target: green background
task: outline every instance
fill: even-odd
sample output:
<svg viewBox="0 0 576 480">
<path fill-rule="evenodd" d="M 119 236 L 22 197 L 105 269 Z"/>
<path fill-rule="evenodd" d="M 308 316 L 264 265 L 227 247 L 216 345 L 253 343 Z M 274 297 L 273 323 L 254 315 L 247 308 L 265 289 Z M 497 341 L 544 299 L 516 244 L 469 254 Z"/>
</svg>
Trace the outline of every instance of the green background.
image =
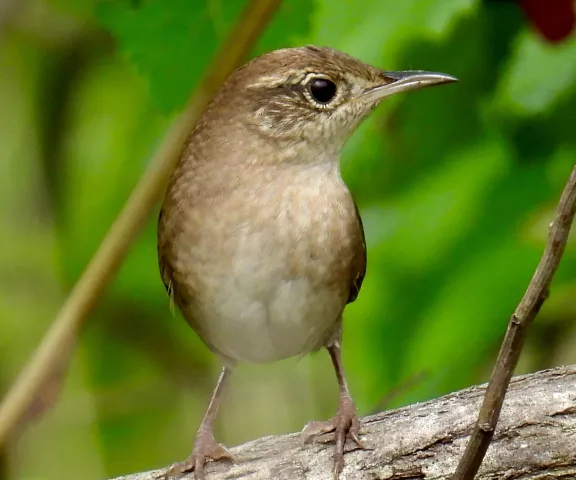
<svg viewBox="0 0 576 480">
<path fill-rule="evenodd" d="M 454 74 L 460 83 L 387 99 L 349 142 L 342 157 L 342 173 L 358 202 L 366 230 L 369 264 L 362 293 L 345 314 L 344 361 L 360 414 L 431 398 L 487 379 L 508 319 L 521 296 L 540 257 L 558 197 L 576 158 L 576 36 L 554 45 L 541 40 L 514 2 L 467 0 L 286 0 L 252 53 L 311 43 L 334 47 L 385 69 L 426 69 Z M 244 0 L 112 0 L 98 4 L 92 0 L 13 1 L 0 16 L 0 389 L 4 393 L 46 330 L 150 160 L 171 120 L 186 101 L 211 58 L 242 10 Z M 159 467 L 187 456 L 220 366 L 187 325 L 171 315 L 156 263 L 155 212 L 80 338 L 68 375 L 53 409 L 36 421 L 0 454 L 0 478 L 53 479 L 97 479 Z M 299 430 L 308 420 L 330 417 L 336 408 L 337 388 L 328 356 L 324 352 L 271 365 L 242 367 L 234 377 L 216 426 L 216 438 L 230 446 L 259 436 Z M 576 243 L 573 235 L 545 306 L 529 334 L 518 373 L 576 362 Z M 51 397 L 49 384 L 42 394 Z"/>
</svg>

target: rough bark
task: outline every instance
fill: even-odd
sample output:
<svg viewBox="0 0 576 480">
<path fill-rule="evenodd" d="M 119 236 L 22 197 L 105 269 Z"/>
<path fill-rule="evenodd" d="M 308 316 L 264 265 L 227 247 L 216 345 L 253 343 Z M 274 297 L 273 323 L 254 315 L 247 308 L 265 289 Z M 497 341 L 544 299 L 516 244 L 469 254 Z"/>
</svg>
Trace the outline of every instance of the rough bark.
<svg viewBox="0 0 576 480">
<path fill-rule="evenodd" d="M 514 378 L 511 383 L 493 441 L 477 476 L 477 480 L 527 480 L 576 479 L 576 364 Z M 356 450 L 348 452 L 341 480 L 371 479 L 376 480 L 447 479 L 455 470 L 475 421 L 485 389 L 484 385 L 463 390 L 435 400 L 381 413 L 364 418 L 362 422 L 362 438 L 371 450 Z M 300 445 L 298 434 L 292 434 L 258 439 L 232 449 L 236 464 L 216 463 L 207 465 L 207 476 L 209 480 L 239 479 L 248 480 L 272 479 L 277 480 L 332 480 L 332 444 Z M 116 480 L 153 480 L 160 471 L 139 473 L 117 478 Z"/>
</svg>

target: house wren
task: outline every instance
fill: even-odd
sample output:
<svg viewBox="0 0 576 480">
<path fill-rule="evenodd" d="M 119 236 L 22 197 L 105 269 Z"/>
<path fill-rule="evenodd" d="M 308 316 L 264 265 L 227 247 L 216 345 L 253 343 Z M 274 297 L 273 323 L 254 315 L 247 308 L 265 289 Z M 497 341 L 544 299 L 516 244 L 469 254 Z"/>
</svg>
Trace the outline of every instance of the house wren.
<svg viewBox="0 0 576 480">
<path fill-rule="evenodd" d="M 457 80 L 447 74 L 418 71 L 386 72 L 332 49 L 308 46 L 268 52 L 233 72 L 206 109 L 189 137 L 167 190 L 159 218 L 158 251 L 161 276 L 168 293 L 192 327 L 211 350 L 219 356 L 224 365 L 206 413 L 197 432 L 194 449 L 187 460 L 173 465 L 165 475 L 174 476 L 193 469 L 197 480 L 205 479 L 204 466 L 207 459 L 232 458 L 229 452 L 213 438 L 212 427 L 224 386 L 237 362 L 269 362 L 303 354 L 326 347 L 330 354 L 339 386 L 339 407 L 333 420 L 308 424 L 302 434 L 305 441 L 320 433 L 335 432 L 334 477 L 338 477 L 344 463 L 344 445 L 348 437 L 361 447 L 355 404 L 350 395 L 341 362 L 342 313 L 346 305 L 357 298 L 365 273 L 366 251 L 362 224 L 354 201 L 339 172 L 339 152 L 359 124 L 385 96 Z"/>
</svg>

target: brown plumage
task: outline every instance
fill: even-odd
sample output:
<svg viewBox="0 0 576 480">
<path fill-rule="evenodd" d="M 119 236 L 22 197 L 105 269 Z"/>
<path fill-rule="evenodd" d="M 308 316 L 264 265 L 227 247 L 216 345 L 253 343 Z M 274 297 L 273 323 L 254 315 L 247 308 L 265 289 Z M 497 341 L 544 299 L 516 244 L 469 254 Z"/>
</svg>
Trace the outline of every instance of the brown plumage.
<svg viewBox="0 0 576 480">
<path fill-rule="evenodd" d="M 304 435 L 311 438 L 317 430 L 336 429 L 335 477 L 343 466 L 343 445 L 348 435 L 360 445 L 354 404 L 350 398 L 340 362 L 340 339 L 342 311 L 359 294 L 366 267 L 366 252 L 363 229 L 354 200 L 340 176 L 339 154 L 347 139 L 380 99 L 389 93 L 454 80 L 446 75 L 417 72 L 387 73 L 329 48 L 306 47 L 269 52 L 237 70 L 224 84 L 191 133 L 169 185 L 159 218 L 158 249 L 162 281 L 187 321 L 225 365 L 208 412 L 198 432 L 195 448 L 189 459 L 171 468 L 169 475 L 195 468 L 198 480 L 203 478 L 204 459 L 230 456 L 213 438 L 211 428 L 223 382 L 236 362 L 269 362 L 327 347 L 331 353 L 340 386 L 340 408 L 333 421 L 308 427 Z"/>
</svg>

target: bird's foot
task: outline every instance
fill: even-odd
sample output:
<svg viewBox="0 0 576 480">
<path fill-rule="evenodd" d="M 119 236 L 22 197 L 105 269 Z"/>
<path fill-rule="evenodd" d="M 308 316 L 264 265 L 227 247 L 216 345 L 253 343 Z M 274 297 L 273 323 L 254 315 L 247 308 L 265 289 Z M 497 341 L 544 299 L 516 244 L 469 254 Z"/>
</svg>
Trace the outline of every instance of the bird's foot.
<svg viewBox="0 0 576 480">
<path fill-rule="evenodd" d="M 316 421 L 308 423 L 301 432 L 301 442 L 305 444 L 313 441 L 325 443 L 320 437 L 326 434 L 334 432 L 335 451 L 334 454 L 334 471 L 333 469 L 334 480 L 338 480 L 340 472 L 342 471 L 344 464 L 344 446 L 348 437 L 354 442 L 357 448 L 364 449 L 366 448 L 359 437 L 360 431 L 360 424 L 356 412 L 356 408 L 352 399 L 347 395 L 343 395 L 340 399 L 339 407 L 336 415 L 331 419 L 327 421 Z"/>
<path fill-rule="evenodd" d="M 204 466 L 207 460 L 215 460 L 213 461 L 223 460 L 234 461 L 234 458 L 227 448 L 216 442 L 211 431 L 199 432 L 196 438 L 194 449 L 188 458 L 181 462 L 174 463 L 169 469 L 155 478 L 166 480 L 170 478 L 177 478 L 185 473 L 193 471 L 195 480 L 205 480 Z"/>
</svg>

